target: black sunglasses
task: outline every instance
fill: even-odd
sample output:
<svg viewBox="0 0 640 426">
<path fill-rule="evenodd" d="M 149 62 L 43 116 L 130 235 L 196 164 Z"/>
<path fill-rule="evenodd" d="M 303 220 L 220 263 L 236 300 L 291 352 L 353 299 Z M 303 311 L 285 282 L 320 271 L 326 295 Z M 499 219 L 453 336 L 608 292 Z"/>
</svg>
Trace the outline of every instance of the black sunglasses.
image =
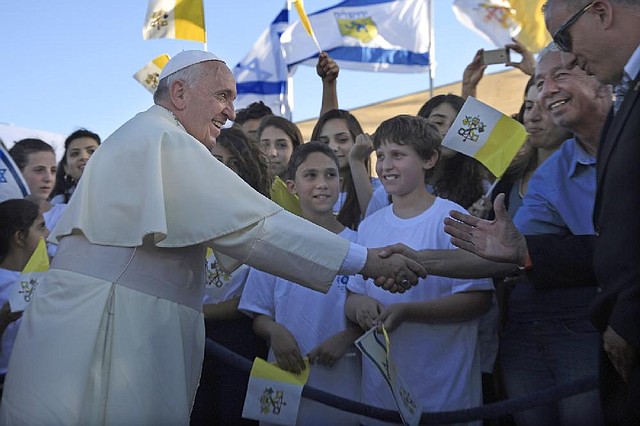
<svg viewBox="0 0 640 426">
<path fill-rule="evenodd" d="M 572 25 L 576 23 L 576 22 L 587 10 L 593 6 L 593 2 L 588 4 L 580 10 L 570 18 L 554 33 L 553 38 L 554 42 L 558 48 L 562 51 L 567 52 L 571 52 L 572 48 L 572 43 L 571 36 L 568 31 Z"/>
</svg>

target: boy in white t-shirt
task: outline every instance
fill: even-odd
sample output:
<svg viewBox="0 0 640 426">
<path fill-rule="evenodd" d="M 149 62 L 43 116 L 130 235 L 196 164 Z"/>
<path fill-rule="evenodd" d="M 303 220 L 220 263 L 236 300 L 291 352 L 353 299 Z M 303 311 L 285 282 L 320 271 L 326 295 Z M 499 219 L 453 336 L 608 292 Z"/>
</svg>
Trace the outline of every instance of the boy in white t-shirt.
<svg viewBox="0 0 640 426">
<path fill-rule="evenodd" d="M 347 316 L 366 330 L 374 326 L 383 325 L 389 333 L 391 354 L 397 365 L 398 372 L 421 403 L 424 411 L 447 411 L 474 407 L 482 404 L 480 362 L 477 351 L 477 318 L 489 309 L 493 286 L 490 280 L 463 280 L 429 276 L 404 294 L 382 294 L 371 281 L 358 276 L 349 278 L 348 287 L 349 293 L 345 307 Z M 369 216 L 360 224 L 357 242 L 367 247 L 379 247 L 401 242 L 415 249 L 453 249 L 448 236 L 443 231 L 443 221 L 451 210 L 465 211 L 462 207 L 450 201 L 433 196 L 425 189 L 425 183 L 437 161 L 441 138 L 436 128 L 422 117 L 403 115 L 384 121 L 375 132 L 374 142 L 377 158 L 376 170 L 386 191 L 392 196 L 393 203 Z M 361 398 L 364 403 L 382 408 L 396 409 L 393 397 L 385 381 L 374 365 L 366 357 L 362 362 Z M 378 424 L 369 418 L 361 418 L 364 424 Z"/>
<path fill-rule="evenodd" d="M 360 360 L 356 353 L 353 343 L 362 333 L 360 327 L 348 320 L 344 314 L 344 306 L 346 299 L 346 276 L 337 276 L 327 295 L 319 293 L 266 273 L 253 269 L 249 273 L 238 308 L 254 318 L 253 327 L 255 332 L 270 343 L 269 360 L 276 361 L 280 368 L 297 373 L 305 368 L 304 357 L 308 357 L 311 367 L 308 385 L 351 400 L 359 400 L 359 386 Z M 290 192 L 297 195 L 304 218 L 354 242 L 358 234 L 338 222 L 333 212 L 333 207 L 340 190 L 338 161 L 332 150 L 325 144 L 318 142 L 310 142 L 296 147 L 290 159 L 287 186 Z M 323 424 L 358 425 L 357 416 L 303 398 L 296 423 L 307 425 Z"/>
</svg>

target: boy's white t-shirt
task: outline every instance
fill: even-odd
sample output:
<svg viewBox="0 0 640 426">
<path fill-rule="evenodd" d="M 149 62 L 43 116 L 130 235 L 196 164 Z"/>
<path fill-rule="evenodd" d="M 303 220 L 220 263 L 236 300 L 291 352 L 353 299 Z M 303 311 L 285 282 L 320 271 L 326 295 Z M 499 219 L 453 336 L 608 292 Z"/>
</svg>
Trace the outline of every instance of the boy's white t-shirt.
<svg viewBox="0 0 640 426">
<path fill-rule="evenodd" d="M 422 404 L 424 411 L 456 410 L 482 405 L 480 362 L 477 349 L 478 319 L 469 321 L 445 324 L 403 323 L 389 335 L 392 356 L 396 363 L 398 372 Z M 462 207 L 448 200 L 436 198 L 432 206 L 419 215 L 408 219 L 399 218 L 393 212 L 393 206 L 387 206 L 368 217 L 360 224 L 357 243 L 370 247 L 381 247 L 400 242 L 414 249 L 455 249 L 444 229 L 443 219 L 449 216 L 449 210 L 465 211 Z M 432 276 L 420 280 L 418 284 L 403 294 L 392 294 L 374 285 L 370 279 L 366 281 L 359 275 L 349 277 L 348 289 L 355 293 L 369 295 L 386 306 L 397 303 L 435 300 L 459 292 L 494 289 L 490 279 L 466 280 Z M 361 395 L 362 402 L 382 408 L 395 409 L 395 403 L 386 383 L 374 365 L 367 359 L 363 359 Z"/>
<path fill-rule="evenodd" d="M 238 309 L 252 317 L 258 314 L 266 315 L 289 330 L 296 340 L 303 356 L 309 352 L 326 339 L 345 329 L 348 321 L 344 313 L 344 306 L 346 298 L 346 284 L 349 276 L 337 275 L 333 284 L 326 294 L 312 290 L 267 273 L 252 268 L 247 278 Z M 358 236 L 355 231 L 346 228 L 338 235 L 348 240 L 354 242 Z M 269 361 L 276 361 L 270 349 L 269 356 Z"/>
<path fill-rule="evenodd" d="M 252 317 L 258 314 L 266 315 L 289 330 L 295 339 L 303 357 L 325 340 L 346 329 L 348 321 L 344 312 L 348 276 L 337 275 L 328 293 L 324 294 L 252 268 L 249 273 L 240 301 L 238 309 Z M 352 350 L 348 352 L 331 367 L 312 365 L 307 385 L 350 400 L 359 401 L 360 385 L 360 359 L 354 346 Z M 347 426 L 355 426 L 359 425 L 358 416 L 303 398 L 298 413 L 297 424 L 339 424 Z M 346 228 L 338 235 L 352 242 L 358 237 L 355 231 Z M 270 348 L 268 360 L 274 363 L 275 357 Z"/>
</svg>

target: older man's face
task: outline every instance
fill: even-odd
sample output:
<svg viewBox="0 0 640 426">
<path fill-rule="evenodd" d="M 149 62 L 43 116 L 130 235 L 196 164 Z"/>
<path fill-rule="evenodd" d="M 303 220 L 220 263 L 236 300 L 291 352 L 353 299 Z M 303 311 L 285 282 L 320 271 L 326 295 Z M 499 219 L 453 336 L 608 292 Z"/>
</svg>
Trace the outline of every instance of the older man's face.
<svg viewBox="0 0 640 426">
<path fill-rule="evenodd" d="M 535 84 L 538 90 L 542 107 L 550 113 L 554 123 L 558 126 L 573 131 L 580 128 L 581 124 L 592 119 L 592 112 L 598 105 L 596 100 L 597 96 L 598 84 L 596 80 L 577 67 L 567 69 L 563 64 L 562 56 L 566 54 L 559 52 L 550 52 L 541 58 L 536 67 Z"/>
<path fill-rule="evenodd" d="M 193 87 L 185 86 L 184 92 L 186 108 L 181 113 L 180 121 L 188 132 L 208 148 L 212 149 L 216 142 L 216 137 L 220 134 L 220 130 L 227 120 L 235 120 L 235 113 L 233 102 L 236 96 L 236 85 L 232 74 L 225 64 L 215 61 L 209 61 L 200 65 L 205 68 L 202 76 Z"/>
<path fill-rule="evenodd" d="M 576 18 L 574 22 L 563 31 L 565 39 L 569 41 L 572 52 L 563 54 L 563 60 L 566 67 L 570 68 L 577 65 L 590 75 L 594 75 L 601 83 L 612 84 L 619 79 L 623 67 L 613 63 L 611 59 L 610 50 L 613 48 L 606 36 L 606 29 L 599 15 L 602 6 L 608 0 L 601 0 L 590 3 L 586 1 L 578 7 L 574 5 L 567 5 L 563 0 L 550 0 L 547 4 L 545 12 L 545 19 L 547 28 L 550 34 L 555 35 L 571 18 Z M 580 13 L 585 8 L 584 12 Z"/>
</svg>

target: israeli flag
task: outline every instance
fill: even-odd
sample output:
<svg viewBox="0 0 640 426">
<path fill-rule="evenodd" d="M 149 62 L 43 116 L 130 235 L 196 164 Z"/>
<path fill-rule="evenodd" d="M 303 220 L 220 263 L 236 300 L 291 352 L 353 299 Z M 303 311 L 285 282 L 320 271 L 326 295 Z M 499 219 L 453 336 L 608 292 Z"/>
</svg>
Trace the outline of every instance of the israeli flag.
<svg viewBox="0 0 640 426">
<path fill-rule="evenodd" d="M 0 143 L 0 202 L 10 199 L 23 198 L 30 193 L 27 185 L 18 168 L 8 153 L 3 143 Z"/>
<path fill-rule="evenodd" d="M 280 46 L 280 36 L 289 24 L 289 1 L 271 24 L 262 34 L 253 46 L 249 53 L 237 64 L 233 70 L 237 85 L 237 98 L 234 103 L 236 110 L 243 108 L 256 101 L 263 101 L 275 114 L 291 119 L 292 97 L 288 71 Z"/>
<path fill-rule="evenodd" d="M 346 0 L 334 6 L 308 15 L 312 27 L 322 50 L 327 52 L 343 69 L 407 73 L 414 72 L 427 72 L 432 61 L 430 52 L 433 43 L 430 19 L 430 3 L 426 0 Z M 287 65 L 291 68 L 299 64 L 316 65 L 319 52 L 314 42 L 305 29 L 300 21 L 290 25 L 282 35 L 280 41 L 283 47 Z"/>
</svg>

